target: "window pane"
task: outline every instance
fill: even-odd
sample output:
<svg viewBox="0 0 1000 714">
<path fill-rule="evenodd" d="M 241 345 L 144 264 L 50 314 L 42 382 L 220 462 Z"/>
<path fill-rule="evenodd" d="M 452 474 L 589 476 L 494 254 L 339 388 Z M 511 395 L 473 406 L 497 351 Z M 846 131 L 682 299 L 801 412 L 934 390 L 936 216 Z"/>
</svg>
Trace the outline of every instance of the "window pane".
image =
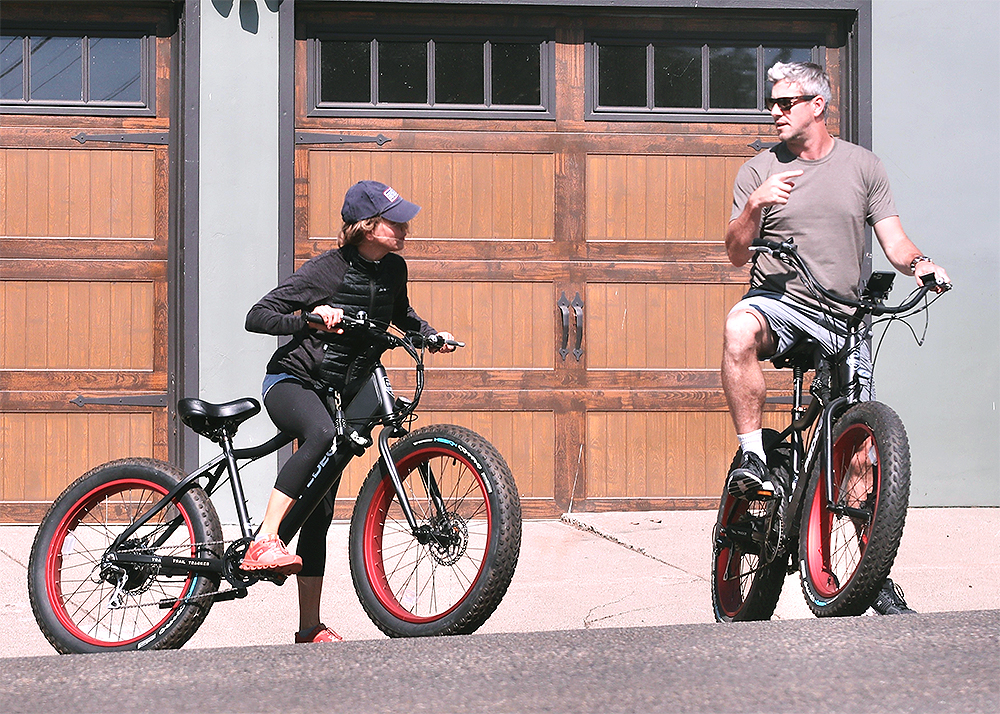
<svg viewBox="0 0 1000 714">
<path fill-rule="evenodd" d="M 483 59 L 484 47 L 483 43 L 435 42 L 435 103 L 470 104 L 483 105 L 485 101 L 484 94 L 484 72 Z"/>
<path fill-rule="evenodd" d="M 492 47 L 492 105 L 522 105 L 537 106 L 541 104 L 541 57 L 539 44 L 519 43 L 494 43 Z"/>
<path fill-rule="evenodd" d="M 763 47 L 763 67 L 765 72 L 778 62 L 812 62 L 812 50 L 808 48 L 775 48 Z"/>
<path fill-rule="evenodd" d="M 709 62 L 710 108 L 757 108 L 756 90 L 757 66 L 755 48 L 711 48 Z"/>
<path fill-rule="evenodd" d="M 0 99 L 13 100 L 23 100 L 23 37 L 7 36 L 0 36 Z"/>
<path fill-rule="evenodd" d="M 646 86 L 646 46 L 603 45 L 598 47 L 598 104 L 602 106 L 639 107 L 647 107 Z"/>
<path fill-rule="evenodd" d="M 702 64 L 701 47 L 672 47 L 654 46 L 654 107 L 673 107 L 696 108 L 702 107 Z"/>
<path fill-rule="evenodd" d="M 30 41 L 30 99 L 35 100 L 66 101 L 82 101 L 82 73 L 81 64 L 82 40 L 78 37 L 33 37 Z"/>
<path fill-rule="evenodd" d="M 765 96 L 770 96 L 770 88 L 774 84 L 766 80 L 766 72 L 777 62 L 812 62 L 812 53 L 811 49 L 805 48 L 771 48 L 765 47 L 763 50 L 763 69 L 765 76 L 766 85 L 765 90 Z"/>
<path fill-rule="evenodd" d="M 428 103 L 427 88 L 427 44 L 423 42 L 387 42 L 378 44 L 379 75 L 378 99 L 380 103 L 415 103 L 424 104 Z"/>
<path fill-rule="evenodd" d="M 366 41 L 325 41 L 321 43 L 320 78 L 320 102 L 338 102 L 371 103 L 371 44 Z"/>
<path fill-rule="evenodd" d="M 141 50 L 142 42 L 140 38 L 104 38 L 90 38 L 90 101 L 140 102 L 142 98 L 141 93 Z"/>
</svg>

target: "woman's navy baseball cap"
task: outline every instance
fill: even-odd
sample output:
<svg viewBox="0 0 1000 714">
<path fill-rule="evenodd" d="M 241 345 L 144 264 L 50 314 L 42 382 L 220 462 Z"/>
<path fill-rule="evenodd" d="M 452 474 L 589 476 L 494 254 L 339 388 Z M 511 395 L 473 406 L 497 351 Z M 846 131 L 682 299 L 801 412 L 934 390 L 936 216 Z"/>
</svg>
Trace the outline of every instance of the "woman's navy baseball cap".
<svg viewBox="0 0 1000 714">
<path fill-rule="evenodd" d="M 380 182 L 369 180 L 363 180 L 352 186 L 346 193 L 342 209 L 342 219 L 347 225 L 378 216 L 397 223 L 403 223 L 412 219 L 421 210 L 420 206 L 405 200 L 392 188 Z"/>
</svg>

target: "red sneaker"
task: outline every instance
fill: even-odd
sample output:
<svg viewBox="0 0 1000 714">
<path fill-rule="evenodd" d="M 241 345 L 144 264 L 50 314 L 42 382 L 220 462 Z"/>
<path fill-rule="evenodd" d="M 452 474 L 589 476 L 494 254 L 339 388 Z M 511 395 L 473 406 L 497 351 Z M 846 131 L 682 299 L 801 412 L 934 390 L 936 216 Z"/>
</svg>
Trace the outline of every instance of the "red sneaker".
<svg viewBox="0 0 1000 714">
<path fill-rule="evenodd" d="M 268 570 L 285 576 L 297 573 L 302 569 L 302 561 L 299 556 L 290 554 L 278 536 L 273 534 L 253 543 L 248 550 L 240 566 L 243 571 L 253 571 Z"/>
<path fill-rule="evenodd" d="M 322 623 L 321 623 L 304 634 L 300 631 L 295 633 L 295 643 L 321 643 L 338 642 L 343 641 L 343 638 L 333 630 Z"/>
</svg>

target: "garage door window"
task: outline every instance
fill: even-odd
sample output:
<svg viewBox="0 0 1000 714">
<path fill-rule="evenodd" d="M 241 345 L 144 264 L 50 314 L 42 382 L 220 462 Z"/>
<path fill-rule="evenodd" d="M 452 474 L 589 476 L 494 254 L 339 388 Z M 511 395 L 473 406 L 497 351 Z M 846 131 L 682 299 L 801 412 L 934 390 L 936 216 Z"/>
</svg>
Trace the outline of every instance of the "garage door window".
<svg viewBox="0 0 1000 714">
<path fill-rule="evenodd" d="M 6 112 L 29 111 L 37 113 L 126 114 L 152 114 L 152 69 L 154 65 L 149 55 L 153 42 L 147 36 L 128 36 L 21 34 L 5 33 L 0 38 L 0 106 Z"/>
<path fill-rule="evenodd" d="M 314 114 L 338 116 L 351 115 L 404 116 L 537 116 L 548 114 L 552 103 L 552 43 L 539 38 L 421 38 L 385 36 L 373 39 L 345 38 L 320 39 L 314 42 L 313 65 L 316 69 Z"/>
<path fill-rule="evenodd" d="M 674 119 L 682 121 L 724 119 L 729 120 L 769 121 L 763 102 L 767 93 L 766 70 L 777 61 L 814 61 L 820 54 L 820 47 L 794 47 L 652 42 L 637 44 L 633 41 L 601 40 L 588 44 L 590 77 L 588 100 L 590 118 L 635 120 L 645 118 L 663 121 Z"/>
</svg>

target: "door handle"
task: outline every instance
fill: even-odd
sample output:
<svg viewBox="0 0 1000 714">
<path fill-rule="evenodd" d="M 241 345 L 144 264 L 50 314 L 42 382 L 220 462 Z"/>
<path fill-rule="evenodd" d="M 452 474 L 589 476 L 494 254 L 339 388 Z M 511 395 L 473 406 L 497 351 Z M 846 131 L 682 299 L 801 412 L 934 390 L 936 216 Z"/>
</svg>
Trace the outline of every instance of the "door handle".
<svg viewBox="0 0 1000 714">
<path fill-rule="evenodd" d="M 576 332 L 576 343 L 573 353 L 578 363 L 583 355 L 582 343 L 584 330 L 584 313 L 583 311 L 584 305 L 583 301 L 578 291 L 572 303 L 572 306 L 574 311 L 577 331 Z"/>
<path fill-rule="evenodd" d="M 565 292 L 563 292 L 557 304 L 561 314 L 562 330 L 562 345 L 559 352 L 564 362 L 569 352 L 568 346 L 569 342 L 569 329 L 570 315 L 569 310 L 570 304 L 566 297 Z"/>
<path fill-rule="evenodd" d="M 562 329 L 561 347 L 559 353 L 564 362 L 570 351 L 569 347 L 570 327 L 570 307 L 572 309 L 576 330 L 575 348 L 571 351 L 579 363 L 584 351 L 582 346 L 584 327 L 584 303 L 578 291 L 571 303 L 567 298 L 564 291 L 557 302 L 561 317 Z"/>
</svg>

